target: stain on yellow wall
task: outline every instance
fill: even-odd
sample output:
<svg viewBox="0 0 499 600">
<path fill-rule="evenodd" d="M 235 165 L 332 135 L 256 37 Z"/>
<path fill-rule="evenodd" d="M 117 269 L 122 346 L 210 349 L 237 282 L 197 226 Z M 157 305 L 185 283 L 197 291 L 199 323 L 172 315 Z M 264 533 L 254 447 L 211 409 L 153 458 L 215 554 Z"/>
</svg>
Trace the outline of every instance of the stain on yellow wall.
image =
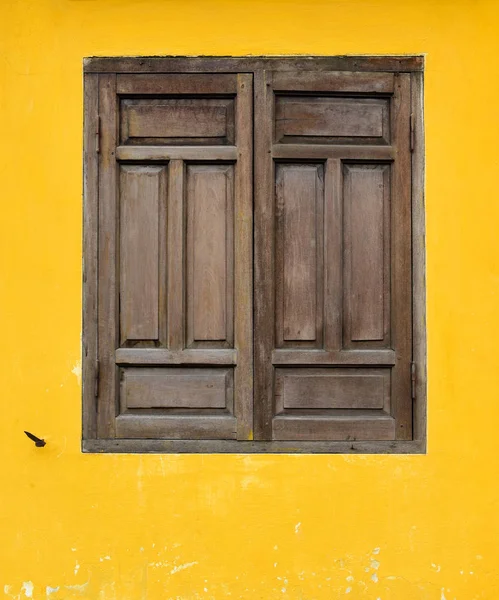
<svg viewBox="0 0 499 600">
<path fill-rule="evenodd" d="M 0 321 L 1 325 L 0 496 L 0 598 L 121 600 L 234 599 L 498 600 L 499 596 L 499 345 L 499 149 L 499 2 L 482 0 L 247 0 L 3 0 L 0 4 Z M 390 54 L 427 52 L 426 74 L 428 355 L 429 359 L 429 451 L 427 456 L 317 456 L 81 455 L 80 369 L 82 189 L 82 62 L 84 56 L 134 54 Z M 36 448 L 23 434 L 24 428 L 48 440 L 46 448 Z"/>
</svg>

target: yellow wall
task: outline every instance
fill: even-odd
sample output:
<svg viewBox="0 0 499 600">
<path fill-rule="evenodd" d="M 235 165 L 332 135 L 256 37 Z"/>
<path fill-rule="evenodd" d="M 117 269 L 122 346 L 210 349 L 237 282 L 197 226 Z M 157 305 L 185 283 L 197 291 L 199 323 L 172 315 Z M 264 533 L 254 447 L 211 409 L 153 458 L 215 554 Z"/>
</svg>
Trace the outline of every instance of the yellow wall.
<svg viewBox="0 0 499 600">
<path fill-rule="evenodd" d="M 142 600 L 246 598 L 251 600 L 296 599 L 466 600 L 499 598 L 499 435 L 499 204 L 497 191 L 499 108 L 499 2 L 474 0 L 247 0 L 1 0 L 0 5 L 0 321 L 1 325 L 0 498 L 0 598 Z M 82 58 L 91 55 L 152 54 L 419 53 L 426 52 L 428 354 L 429 358 L 429 453 L 425 456 L 198 456 L 81 455 L 80 449 L 80 375 L 82 128 Z M 38 450 L 22 433 L 25 428 L 47 438 L 48 446 Z"/>
</svg>

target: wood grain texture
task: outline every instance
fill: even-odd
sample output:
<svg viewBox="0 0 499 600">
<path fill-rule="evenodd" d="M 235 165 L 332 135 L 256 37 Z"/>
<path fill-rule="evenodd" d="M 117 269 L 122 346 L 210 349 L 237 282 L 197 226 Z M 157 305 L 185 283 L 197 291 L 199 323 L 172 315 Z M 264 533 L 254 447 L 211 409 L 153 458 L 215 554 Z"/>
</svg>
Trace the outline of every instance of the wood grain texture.
<svg viewBox="0 0 499 600">
<path fill-rule="evenodd" d="M 167 409 L 190 408 L 202 409 L 207 408 L 232 408 L 233 398 L 232 370 L 225 369 L 193 368 L 130 368 L 122 370 L 121 395 L 122 410 L 137 408 L 163 408 Z"/>
<path fill-rule="evenodd" d="M 389 166 L 385 165 L 345 164 L 343 173 L 344 251 L 344 347 L 349 348 L 357 342 L 365 342 L 364 346 L 373 347 L 389 344 L 390 312 L 390 175 Z"/>
<path fill-rule="evenodd" d="M 236 418 L 231 415 L 219 415 L 201 416 L 179 415 L 166 416 L 162 415 L 147 415 L 121 414 L 116 419 L 116 437 L 128 438 L 159 439 L 170 439 L 174 440 L 183 439 L 200 439 L 207 440 L 236 439 Z"/>
<path fill-rule="evenodd" d="M 322 346 L 323 314 L 323 219 L 324 205 L 322 165 L 306 165 L 285 164 L 276 166 L 276 346 L 291 346 L 307 342 L 316 347 Z"/>
<path fill-rule="evenodd" d="M 184 222 L 184 163 L 180 160 L 172 160 L 169 164 L 168 215 L 168 225 L 167 234 L 168 238 L 167 289 L 167 347 L 172 351 L 178 351 L 184 348 Z"/>
<path fill-rule="evenodd" d="M 124 144 L 145 145 L 234 144 L 234 99 L 214 98 L 190 98 L 142 99 L 125 99 L 121 101 L 120 136 L 120 143 Z"/>
<path fill-rule="evenodd" d="M 334 56 L 244 57 L 216 57 L 212 56 L 198 57 L 91 57 L 84 59 L 84 72 L 141 73 L 199 73 L 222 72 L 231 73 L 269 70 L 290 71 L 311 71 L 400 72 L 424 71 L 424 56 L 386 56 L 342 55 Z M 120 82 L 120 91 L 123 89 Z"/>
<path fill-rule="evenodd" d="M 313 350 L 277 349 L 272 352 L 272 363 L 275 365 L 342 365 L 394 365 L 396 361 L 396 355 L 395 351 L 390 349 L 368 350 L 353 350 L 333 351 Z"/>
<path fill-rule="evenodd" d="M 297 441 L 292 442 L 284 441 L 273 441 L 269 442 L 259 441 L 213 440 L 170 440 L 148 439 L 99 439 L 84 440 L 82 444 L 83 453 L 117 453 L 172 454 L 191 453 L 214 454 L 342 454 L 350 455 L 369 454 L 403 455 L 410 454 L 425 454 L 425 443 L 419 440 L 411 441 L 360 441 L 352 440 L 347 442 L 337 441 L 313 441 L 309 442 Z"/>
<path fill-rule="evenodd" d="M 282 160 L 292 160 L 296 162 L 302 160 L 332 159 L 355 160 L 372 160 L 389 161 L 395 158 L 396 153 L 393 147 L 389 146 L 384 146 L 362 145 L 358 146 L 352 145 L 329 145 L 325 143 L 315 144 L 288 144 L 273 144 L 271 152 L 272 158 Z"/>
<path fill-rule="evenodd" d="M 236 139 L 238 154 L 235 177 L 235 182 L 234 265 L 235 280 L 234 299 L 234 327 L 235 345 L 238 355 L 238 363 L 235 372 L 235 413 L 237 417 L 237 440 L 250 440 L 253 435 L 253 266 L 253 135 L 254 129 L 253 118 L 253 78 L 251 74 L 238 74 L 237 81 Z"/>
<path fill-rule="evenodd" d="M 126 166 L 121 169 L 120 176 L 120 300 L 121 344 L 131 341 L 145 340 L 155 342 L 160 340 L 160 318 L 160 312 L 165 312 L 166 307 L 160 303 L 160 289 L 166 280 L 166 272 L 160 268 L 161 249 L 165 247 L 163 239 L 166 235 L 166 167 L 146 166 Z"/>
<path fill-rule="evenodd" d="M 140 162 L 144 161 L 151 162 L 162 162 L 172 160 L 199 161 L 203 160 L 216 162 L 217 161 L 235 161 L 237 158 L 237 148 L 232 146 L 157 146 L 119 146 L 116 150 L 117 160 L 125 162 Z"/>
<path fill-rule="evenodd" d="M 117 412 L 117 370 L 114 360 L 114 351 L 118 344 L 119 318 L 119 288 L 116 281 L 117 261 L 117 230 L 116 226 L 117 208 L 117 166 L 114 156 L 117 139 L 118 122 L 116 84 L 116 74 L 99 75 L 99 111 L 101 123 L 99 166 L 99 220 L 98 245 L 99 249 L 98 286 L 98 327 L 99 375 L 97 421 L 97 435 L 102 438 L 113 437 L 115 429 L 115 419 Z"/>
<path fill-rule="evenodd" d="M 193 349 L 177 351 L 173 351 L 160 348 L 121 348 L 116 350 L 116 363 L 120 365 L 231 365 L 237 365 L 238 354 L 236 350 L 228 349 Z"/>
<path fill-rule="evenodd" d="M 276 96 L 275 141 L 279 143 L 358 144 L 389 144 L 389 103 L 387 99 L 307 96 Z M 302 86 L 304 85 L 303 76 L 299 80 Z"/>
<path fill-rule="evenodd" d="M 397 150 L 397 159 L 392 168 L 392 198 L 396 199 L 392 204 L 391 227 L 392 264 L 391 277 L 392 301 L 392 347 L 396 350 L 398 359 L 392 371 L 392 404 L 391 411 L 396 421 L 396 439 L 407 440 L 412 438 L 411 362 L 412 358 L 412 276 L 411 253 L 412 225 L 411 221 L 412 213 L 411 182 L 410 119 L 411 104 L 410 87 L 410 74 L 397 74 L 392 114 L 393 143 Z"/>
<path fill-rule="evenodd" d="M 393 93 L 394 85 L 394 75 L 390 73 L 375 73 L 335 71 L 303 71 L 297 80 L 294 72 L 276 71 L 273 76 L 273 89 L 278 92 L 285 91 L 300 92 L 304 91 L 344 93 L 346 92 L 375 94 L 379 93 L 388 94 Z"/>
<path fill-rule="evenodd" d="M 187 347 L 214 346 L 228 347 L 233 345 L 234 238 L 234 192 L 233 167 L 229 165 L 188 165 L 186 173 L 187 185 L 186 205 L 187 213 L 186 235 L 187 287 Z"/>
<path fill-rule="evenodd" d="M 275 369 L 276 415 L 287 409 L 382 409 L 390 405 L 390 369 L 340 368 L 311 368 L 307 369 L 299 368 Z"/>
<path fill-rule="evenodd" d="M 319 416 L 276 416 L 273 420 L 273 440 L 291 440 L 295 441 L 318 440 L 342 441 L 347 440 L 393 440 L 395 433 L 395 420 L 389 415 L 374 415 L 365 414 L 356 416 L 333 417 Z"/>
<path fill-rule="evenodd" d="M 270 155 L 272 140 L 273 106 L 272 73 L 265 71 L 255 73 L 254 78 L 255 95 L 254 118 L 258 126 L 255 130 L 255 164 L 254 179 L 255 183 L 254 200 L 254 267 L 255 271 L 254 312 L 254 434 L 254 440 L 272 440 L 272 424 L 274 395 L 273 386 L 273 371 L 271 356 L 275 343 L 275 323 L 274 265 L 275 255 L 274 241 L 275 203 L 273 198 L 274 176 L 274 165 Z"/>
<path fill-rule="evenodd" d="M 103 314 L 108 323 L 118 323 L 117 273 L 110 266 L 118 260 L 116 231 L 110 226 L 117 213 L 116 159 L 127 169 L 161 169 L 169 171 L 168 208 L 167 234 L 161 251 L 167 283 L 168 348 L 139 347 L 150 341 L 134 341 L 135 347 L 117 349 L 113 331 L 102 343 L 98 425 L 92 434 L 92 418 L 84 421 L 84 437 L 98 436 L 103 439 L 84 442 L 84 450 L 96 451 L 233 452 L 422 452 L 426 446 L 426 353 L 424 323 L 424 237 L 422 90 L 422 57 L 355 57 L 218 59 L 209 57 L 196 59 L 168 58 L 124 59 L 111 75 L 92 75 L 101 81 L 96 104 L 102 121 L 99 194 L 99 285 L 113 297 L 99 300 L 99 337 L 105 332 Z M 187 315 L 186 270 L 188 167 L 226 168 L 233 164 L 234 237 L 234 348 L 185 348 Z M 322 306 L 315 304 L 316 322 L 324 308 L 321 348 L 310 347 L 316 340 L 287 340 L 301 348 L 278 347 L 275 323 L 276 243 L 274 183 L 274 159 L 279 170 L 285 162 L 311 167 L 310 162 L 319 163 L 323 174 L 322 240 L 316 253 L 324 252 L 322 275 Z M 349 339 L 342 350 L 341 315 L 345 308 L 341 266 L 344 214 L 343 197 L 345 174 L 344 167 L 383 169 L 392 176 L 383 180 L 383 212 L 384 340 Z M 237 417 L 209 412 L 227 409 L 184 404 L 174 408 L 155 400 L 154 408 L 130 408 L 117 418 L 117 367 L 160 370 L 234 367 L 234 412 Z M 118 89 L 130 107 L 143 104 L 174 105 L 165 95 L 190 96 L 176 99 L 178 109 L 184 100 L 227 102 L 236 106 L 233 146 L 222 146 L 222 118 L 213 113 L 211 122 L 202 117 L 185 136 L 160 137 L 160 143 L 178 144 L 163 147 L 153 142 L 159 117 L 150 112 L 144 120 L 147 135 L 130 138 L 122 124 L 123 142 L 142 145 L 118 146 L 119 120 Z M 274 368 L 295 371 L 302 375 L 311 370 L 361 372 L 392 371 L 392 394 L 378 414 L 379 395 L 357 395 L 345 384 L 332 402 L 327 384 L 295 386 L 289 405 L 274 417 L 279 404 L 274 395 Z M 311 121 L 301 124 L 294 118 L 297 136 L 276 137 L 286 142 L 273 144 L 274 90 L 284 102 L 332 106 L 343 103 L 351 106 L 351 123 L 339 118 L 333 108 L 312 110 Z M 255 175 L 255 406 L 252 401 L 252 357 L 251 262 L 252 201 L 252 79 L 255 83 Z M 380 137 L 379 117 L 364 116 L 354 124 L 354 105 L 376 106 L 390 102 L 390 121 L 384 108 Z M 414 427 L 415 442 L 411 442 L 410 364 L 413 348 L 417 369 Z M 85 135 L 86 165 L 97 153 L 97 138 L 89 128 Z M 366 273 L 357 280 L 372 290 L 378 269 L 366 269 Z M 91 59 L 86 67 L 108 69 L 116 59 Z M 97 389 L 93 383 L 96 361 L 84 372 L 84 387 Z M 379 224 L 379 199 L 377 195 L 369 219 Z M 379 266 L 379 248 L 370 236 L 361 243 L 377 250 L 373 253 Z M 174 289 L 174 327 L 170 328 L 170 289 Z M 414 151 L 411 157 L 409 119 L 411 112 L 414 125 Z M 391 318 L 387 319 L 387 280 L 392 291 Z M 365 211 L 359 210 L 356 229 L 362 231 L 365 226 Z M 411 238 L 412 244 L 414 302 L 411 306 Z M 162 134 L 189 120 L 181 115 Z M 205 75 L 211 65 L 225 74 Z M 215 137 L 199 137 L 207 126 Z M 379 329 L 379 321 L 372 320 L 366 328 Z M 377 185 L 374 181 L 364 187 L 369 194 Z M 292 336 L 296 322 L 290 308 Z M 293 296 L 294 278 L 289 277 L 289 288 Z M 297 210 L 310 208 L 296 201 Z M 89 336 L 84 330 L 84 353 Z M 85 195 L 93 195 L 85 181 Z M 152 74 L 163 67 L 171 72 Z M 334 137 L 336 131 L 353 135 Z M 250 429 L 254 410 L 254 435 Z M 158 389 L 165 384 L 159 375 Z M 84 408 L 93 404 L 84 398 Z M 342 98 L 326 96 L 337 92 Z M 350 97 L 349 92 L 365 95 Z"/>
<path fill-rule="evenodd" d="M 425 208 L 424 185 L 424 165 L 425 149 L 423 119 L 424 93 L 422 73 L 416 73 L 411 76 L 411 106 L 414 130 L 414 149 L 412 156 L 412 246 L 413 272 L 413 360 L 416 366 L 415 399 L 413 409 L 413 438 L 422 442 L 423 451 L 426 451 L 427 429 L 427 360 L 426 337 L 426 292 L 425 269 Z"/>
<path fill-rule="evenodd" d="M 139 68 L 139 73 L 132 75 L 117 74 L 117 92 L 121 95 L 209 95 L 235 95 L 237 90 L 237 76 L 233 74 L 220 74 L 212 73 L 190 74 L 186 72 L 176 73 L 145 74 L 145 69 Z M 112 69 L 119 74 L 120 69 Z M 188 71 L 188 69 L 180 69 L 180 71 Z"/>
<path fill-rule="evenodd" d="M 98 356 L 97 340 L 98 298 L 98 149 L 99 90 L 98 74 L 85 74 L 84 79 L 84 173 L 83 234 L 83 281 L 82 366 L 82 434 L 84 439 L 91 439 L 97 436 L 97 416 L 95 390 L 96 373 Z"/>
</svg>

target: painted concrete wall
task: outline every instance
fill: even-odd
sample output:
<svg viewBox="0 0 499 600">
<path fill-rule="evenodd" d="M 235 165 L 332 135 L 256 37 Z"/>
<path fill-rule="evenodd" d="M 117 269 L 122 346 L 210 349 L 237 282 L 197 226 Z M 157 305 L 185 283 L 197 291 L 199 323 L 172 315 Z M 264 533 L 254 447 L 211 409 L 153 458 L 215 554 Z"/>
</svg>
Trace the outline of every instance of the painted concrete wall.
<svg viewBox="0 0 499 600">
<path fill-rule="evenodd" d="M 499 205 L 497 188 L 499 108 L 499 3 L 493 1 L 339 0 L 231 0 L 3 0 L 0 4 L 0 269 L 1 377 L 0 446 L 0 598 L 133 600 L 237 598 L 271 600 L 275 599 L 466 600 L 499 598 L 499 457 Z M 80 454 L 80 375 L 82 128 L 82 58 L 91 55 L 149 54 L 414 53 L 427 52 L 426 94 L 429 407 L 429 452 L 427 456 L 142 456 Z M 25 428 L 48 439 L 48 446 L 38 450 L 22 433 Z"/>
</svg>

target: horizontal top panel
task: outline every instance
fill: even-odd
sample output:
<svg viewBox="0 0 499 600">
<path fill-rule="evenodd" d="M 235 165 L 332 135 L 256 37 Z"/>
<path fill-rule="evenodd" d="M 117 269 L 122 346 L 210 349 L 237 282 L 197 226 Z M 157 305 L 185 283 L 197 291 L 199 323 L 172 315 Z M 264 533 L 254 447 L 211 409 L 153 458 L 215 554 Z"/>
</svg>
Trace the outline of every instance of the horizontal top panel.
<svg viewBox="0 0 499 600">
<path fill-rule="evenodd" d="M 292 70 L 365 71 L 407 72 L 424 70 L 424 56 L 418 56 L 323 56 L 319 57 L 305 56 L 273 57 L 220 57 L 207 56 L 201 57 L 91 57 L 84 60 L 84 72 L 148 73 L 203 72 L 218 71 L 235 72 L 252 71 L 264 69 L 277 70 Z"/>
<path fill-rule="evenodd" d="M 375 73 L 340 71 L 319 71 L 298 71 L 279 71 L 273 74 L 272 83 L 274 91 L 309 92 L 328 92 L 379 93 L 392 94 L 394 89 L 394 73 Z"/>
<path fill-rule="evenodd" d="M 117 93 L 124 95 L 193 95 L 197 94 L 210 95 L 231 95 L 237 93 L 237 76 L 233 74 L 159 74 L 117 75 Z"/>
</svg>

